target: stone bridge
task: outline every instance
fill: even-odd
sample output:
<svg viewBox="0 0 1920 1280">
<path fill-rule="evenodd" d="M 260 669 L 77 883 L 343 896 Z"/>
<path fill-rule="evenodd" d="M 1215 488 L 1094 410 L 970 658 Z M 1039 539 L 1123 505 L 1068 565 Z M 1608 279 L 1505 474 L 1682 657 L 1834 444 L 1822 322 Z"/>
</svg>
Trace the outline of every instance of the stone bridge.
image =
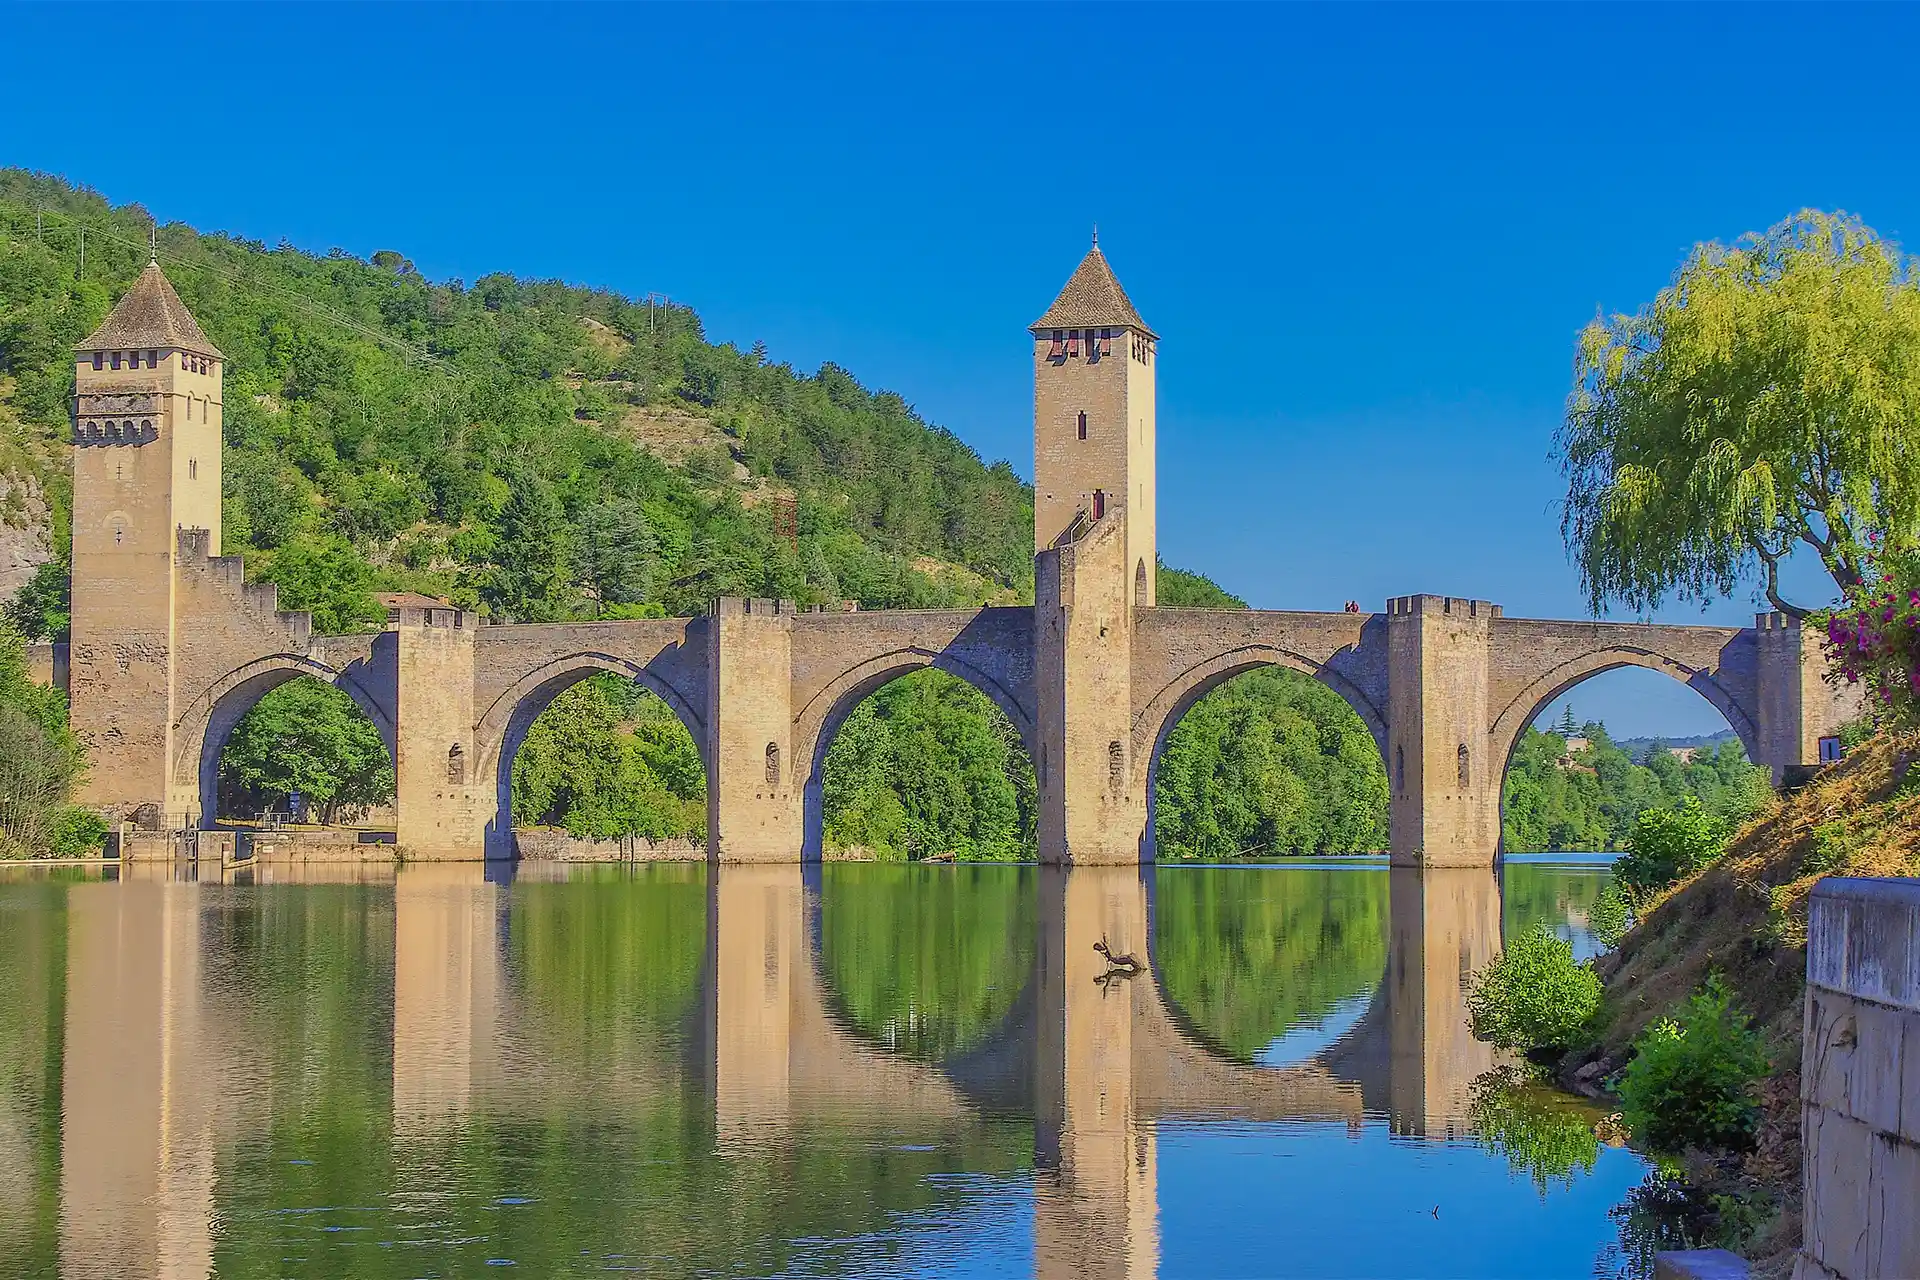
<svg viewBox="0 0 1920 1280">
<path fill-rule="evenodd" d="M 1297 669 L 1335 689 L 1369 727 L 1388 767 L 1392 855 L 1406 864 L 1486 865 L 1497 853 L 1501 775 L 1520 733 L 1548 700 L 1580 680 L 1622 664 L 1650 667 L 1692 686 L 1724 714 L 1754 760 L 1783 772 L 1817 760 L 1817 744 L 1846 714 L 1848 702 L 1823 681 L 1817 643 L 1778 614 L 1741 629 L 1508 619 L 1488 601 L 1437 595 L 1399 596 L 1372 614 L 1169 609 L 1156 603 L 1155 375 L 1158 345 L 1095 248 L 1032 330 L 1035 386 L 1035 605 L 1026 607 L 888 613 L 804 611 L 777 600 L 720 599 L 706 617 L 497 626 L 453 607 L 397 607 L 379 635 L 313 636 L 308 615 L 280 611 L 273 586 L 247 583 L 240 558 L 220 555 L 220 357 L 153 265 L 76 354 L 71 650 L 39 655 L 49 677 L 67 683 L 74 727 L 93 754 L 86 800 L 117 816 L 182 826 L 212 823 L 218 754 L 238 719 L 275 684 L 308 675 L 345 689 L 380 728 L 396 764 L 397 843 L 416 860 L 513 856 L 509 795 L 513 756 L 535 716 L 570 684 L 600 670 L 632 678 L 664 698 L 694 736 L 707 770 L 709 852 L 714 861 L 793 861 L 820 854 L 822 763 L 835 731 L 859 700 L 893 677 L 931 665 L 966 680 L 996 702 L 1020 732 L 1037 769 L 1041 861 L 1114 865 L 1152 857 L 1152 775 L 1168 730 L 1197 698 L 1233 675 L 1265 664 Z"/>
<path fill-rule="evenodd" d="M 510 786 L 513 757 L 534 718 L 571 684 L 602 670 L 635 680 L 665 700 L 698 744 L 708 772 L 710 853 L 723 861 L 792 860 L 820 855 L 823 762 L 835 731 L 859 702 L 890 679 L 932 665 L 970 683 L 1005 712 L 1035 761 L 1042 791 L 1041 840 L 1045 860 L 1093 863 L 1151 859 L 1153 777 L 1168 731 L 1197 700 L 1229 678 L 1263 665 L 1298 670 L 1338 692 L 1370 730 L 1388 770 L 1393 855 L 1433 865 L 1487 864 L 1497 850 L 1501 777 L 1520 735 L 1550 700 L 1595 673 L 1630 664 L 1659 671 L 1695 689 L 1723 714 L 1754 760 L 1782 771 L 1817 759 L 1817 741 L 1843 718 L 1846 704 L 1822 679 L 1817 645 L 1788 618 L 1763 614 L 1750 629 L 1513 619 L 1488 602 L 1430 595 L 1394 598 L 1377 614 L 1088 606 L 1076 582 L 1032 608 L 866 613 L 820 612 L 768 600 L 723 600 L 704 618 L 497 626 L 454 608 L 401 608 L 381 634 L 314 637 L 305 615 L 277 612 L 272 588 L 245 585 L 239 559 L 205 555 L 202 534 L 184 532 L 177 562 L 178 641 L 171 666 L 181 695 L 170 724 L 128 725 L 139 706 L 111 700 L 129 655 L 75 645 L 69 677 L 78 719 L 100 707 L 98 741 L 142 742 L 154 755 L 94 774 L 95 797 L 130 808 L 165 796 L 162 810 L 210 826 L 219 753 L 238 719 L 274 685 L 307 675 L 344 689 L 378 726 L 396 761 L 398 842 L 415 858 L 512 857 Z M 1042 588 L 1078 571 L 1121 531 L 1097 526 L 1076 545 L 1041 554 Z"/>
</svg>

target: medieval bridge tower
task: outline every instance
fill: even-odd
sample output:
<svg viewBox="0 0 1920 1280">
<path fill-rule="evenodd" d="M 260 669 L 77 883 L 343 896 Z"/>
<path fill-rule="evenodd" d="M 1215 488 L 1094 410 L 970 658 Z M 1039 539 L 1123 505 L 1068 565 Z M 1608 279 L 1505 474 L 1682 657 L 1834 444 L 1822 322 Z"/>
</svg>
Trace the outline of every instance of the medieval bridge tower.
<svg viewBox="0 0 1920 1280">
<path fill-rule="evenodd" d="M 240 558 L 221 555 L 221 357 L 155 263 L 146 268 L 100 327 L 75 349 L 72 626 L 69 654 L 39 653 L 43 672 L 67 682 L 73 726 L 91 752 L 85 800 L 117 818 L 158 829 L 213 825 L 218 756 L 235 724 L 269 689 L 296 677 L 320 678 L 347 693 L 377 726 L 396 765 L 396 842 L 412 859 L 512 857 L 511 763 L 533 720 L 564 689 L 598 671 L 633 679 L 665 699 L 699 745 L 707 774 L 709 858 L 770 863 L 821 856 L 826 748 L 859 701 L 893 678 L 932 665 L 976 686 L 1008 716 L 1037 768 L 1039 858 L 1048 863 L 1129 863 L 1153 857 L 1152 772 L 1169 730 L 1195 701 L 1237 674 L 1265 665 L 1293 668 L 1333 688 L 1369 728 L 1387 771 L 1394 860 L 1423 865 L 1487 865 L 1499 849 L 1501 779 L 1514 746 L 1543 706 L 1575 683 L 1615 666 L 1646 666 L 1690 685 L 1724 714 L 1752 758 L 1776 773 L 1807 765 L 1857 700 L 1825 683 L 1820 646 L 1792 620 L 1767 614 L 1745 629 L 1511 619 L 1489 601 L 1429 594 L 1398 597 L 1374 614 L 1156 608 L 1155 378 L 1160 339 L 1141 318 L 1096 243 L 1034 325 L 1035 605 L 844 614 L 773 600 L 721 599 L 706 617 L 484 625 L 473 613 L 428 602 L 396 607 L 379 634 L 315 637 L 307 614 L 281 611 L 272 584 L 248 584 Z"/>
</svg>

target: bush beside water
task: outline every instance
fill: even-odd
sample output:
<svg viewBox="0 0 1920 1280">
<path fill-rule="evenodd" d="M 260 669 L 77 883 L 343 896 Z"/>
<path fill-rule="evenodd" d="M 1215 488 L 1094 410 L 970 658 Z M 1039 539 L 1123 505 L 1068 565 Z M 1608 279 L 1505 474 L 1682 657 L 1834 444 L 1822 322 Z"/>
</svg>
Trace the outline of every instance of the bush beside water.
<svg viewBox="0 0 1920 1280">
<path fill-rule="evenodd" d="M 1770 1067 L 1761 1039 L 1718 976 L 1689 998 L 1677 1018 L 1663 1018 L 1647 1026 L 1633 1042 L 1634 1055 L 1617 1084 L 1625 1119 L 1635 1137 L 1660 1150 L 1676 1151 L 1694 1147 L 1750 1148 L 1761 1118 L 1756 1089 Z"/>
<path fill-rule="evenodd" d="M 1525 1053 L 1548 1049 L 1562 1049 L 1576 1042 L 1599 1007 L 1602 983 L 1592 969 L 1574 962 L 1571 945 L 1541 923 L 1511 938 L 1502 956 L 1475 976 L 1468 1000 L 1474 1036 L 1503 1048 Z"/>
</svg>

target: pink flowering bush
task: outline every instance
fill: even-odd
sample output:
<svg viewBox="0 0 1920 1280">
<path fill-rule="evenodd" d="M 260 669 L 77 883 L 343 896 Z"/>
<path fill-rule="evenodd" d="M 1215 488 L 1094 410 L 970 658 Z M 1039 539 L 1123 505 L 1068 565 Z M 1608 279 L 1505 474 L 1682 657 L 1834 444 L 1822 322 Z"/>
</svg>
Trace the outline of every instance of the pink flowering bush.
<svg viewBox="0 0 1920 1280">
<path fill-rule="evenodd" d="M 1826 650 L 1839 679 L 1866 686 L 1871 715 L 1905 729 L 1920 724 L 1920 551 L 1887 549 L 1876 544 L 1876 555 L 1863 580 L 1842 605 L 1818 617 L 1825 622 Z"/>
</svg>

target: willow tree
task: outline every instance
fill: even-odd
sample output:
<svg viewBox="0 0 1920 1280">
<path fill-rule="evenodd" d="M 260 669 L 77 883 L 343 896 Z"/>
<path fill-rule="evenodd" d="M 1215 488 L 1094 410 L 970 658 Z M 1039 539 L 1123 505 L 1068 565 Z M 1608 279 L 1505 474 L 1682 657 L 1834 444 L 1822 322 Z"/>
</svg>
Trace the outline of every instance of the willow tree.
<svg viewBox="0 0 1920 1280">
<path fill-rule="evenodd" d="M 1756 573 L 1772 606 L 1795 617 L 1808 611 L 1781 598 L 1779 566 L 1796 549 L 1816 553 L 1842 594 L 1860 585 L 1875 535 L 1906 546 L 1920 529 L 1920 282 L 1914 260 L 1851 215 L 1808 210 L 1731 246 L 1698 244 L 1670 284 L 1640 313 L 1596 320 L 1583 331 L 1558 451 L 1569 485 L 1562 530 L 1596 614 L 1610 601 L 1645 610 L 1669 597 L 1700 602 L 1730 594 Z"/>
</svg>

